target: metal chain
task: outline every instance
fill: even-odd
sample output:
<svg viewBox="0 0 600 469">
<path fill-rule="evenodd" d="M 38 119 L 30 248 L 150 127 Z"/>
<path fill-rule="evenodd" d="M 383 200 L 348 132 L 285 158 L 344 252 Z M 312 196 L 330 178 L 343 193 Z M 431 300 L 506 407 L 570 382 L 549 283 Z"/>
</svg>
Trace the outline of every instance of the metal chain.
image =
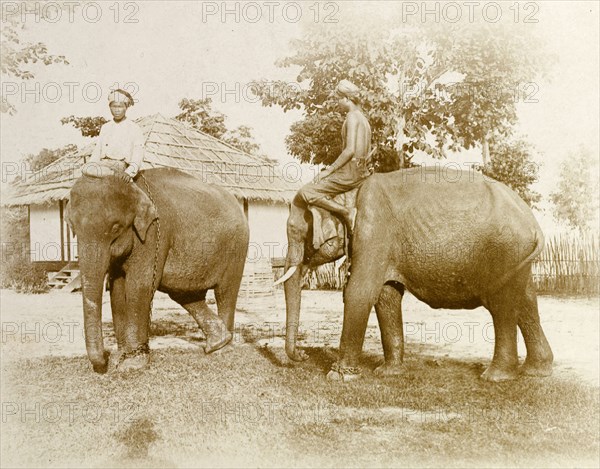
<svg viewBox="0 0 600 469">
<path fill-rule="evenodd" d="M 154 261 L 152 283 L 151 289 L 152 289 L 150 308 L 149 321 L 150 323 L 152 314 L 153 306 L 153 301 L 155 293 L 157 289 L 156 281 L 158 261 L 159 245 L 161 233 L 160 232 L 160 217 L 157 217 L 156 221 L 157 227 L 157 236 L 155 252 Z M 152 203 L 158 214 L 157 207 L 151 191 L 146 179 L 142 173 L 140 173 L 140 177 L 144 183 L 149 197 Z"/>
</svg>

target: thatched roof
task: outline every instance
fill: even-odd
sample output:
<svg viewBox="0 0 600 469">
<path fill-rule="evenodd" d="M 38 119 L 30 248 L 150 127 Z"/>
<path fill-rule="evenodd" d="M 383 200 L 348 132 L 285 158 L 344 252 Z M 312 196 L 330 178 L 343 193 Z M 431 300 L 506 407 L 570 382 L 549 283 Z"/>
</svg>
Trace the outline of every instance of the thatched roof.
<svg viewBox="0 0 600 469">
<path fill-rule="evenodd" d="M 167 118 L 159 114 L 136 119 L 146 137 L 145 150 L 145 159 L 142 169 L 161 167 L 177 168 L 193 175 L 204 181 L 225 187 L 237 197 L 252 200 L 289 203 L 299 188 L 299 184 L 285 180 L 275 162 L 267 159 L 247 154 L 211 136 L 197 130 L 175 119 Z M 2 202 L 3 205 L 21 205 L 42 204 L 68 198 L 71 187 L 81 175 L 81 166 L 88 160 L 95 146 L 94 142 L 60 159 L 28 177 L 11 188 Z"/>
</svg>

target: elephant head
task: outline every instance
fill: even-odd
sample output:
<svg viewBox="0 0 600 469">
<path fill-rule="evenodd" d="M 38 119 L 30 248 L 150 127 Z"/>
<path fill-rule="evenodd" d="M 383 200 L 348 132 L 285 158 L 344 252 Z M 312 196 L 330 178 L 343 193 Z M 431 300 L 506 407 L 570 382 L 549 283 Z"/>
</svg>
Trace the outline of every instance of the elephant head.
<svg viewBox="0 0 600 469">
<path fill-rule="evenodd" d="M 344 255 L 344 240 L 340 237 L 334 237 L 317 247 L 314 246 L 312 234 L 314 219 L 310 212 L 295 201 L 291 207 L 287 225 L 288 248 L 285 266 L 285 273 L 275 284 L 284 283 L 284 289 L 286 305 L 286 353 L 291 360 L 302 361 L 309 357 L 304 352 L 296 347 L 300 317 L 301 301 L 301 294 L 304 277 L 309 268 L 313 268 L 340 258 Z M 332 217 L 323 211 L 321 217 Z"/>
<path fill-rule="evenodd" d="M 71 191 L 66 217 L 67 222 L 78 239 L 79 263 L 82 276 L 82 285 L 85 335 L 88 356 L 96 372 L 105 372 L 108 364 L 107 355 L 104 350 L 101 319 L 102 293 L 104 278 L 111 265 L 121 262 L 130 254 L 134 246 L 134 236 L 144 243 L 150 225 L 157 217 L 156 209 L 147 195 L 135 183 L 127 183 L 115 176 L 109 176 L 98 178 L 83 176 L 74 185 Z"/>
</svg>

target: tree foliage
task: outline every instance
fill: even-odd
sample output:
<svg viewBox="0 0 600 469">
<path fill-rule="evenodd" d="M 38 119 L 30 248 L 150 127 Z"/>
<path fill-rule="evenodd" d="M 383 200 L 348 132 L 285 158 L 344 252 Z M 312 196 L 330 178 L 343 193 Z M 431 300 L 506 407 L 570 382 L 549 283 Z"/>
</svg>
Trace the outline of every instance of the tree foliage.
<svg viewBox="0 0 600 469">
<path fill-rule="evenodd" d="M 584 232 L 590 229 L 593 221 L 597 223 L 599 190 L 598 185 L 598 161 L 590 150 L 581 145 L 576 151 L 572 152 L 562 164 L 557 189 L 550 195 L 550 199 L 553 204 L 553 213 L 556 220 L 565 223 L 572 228 Z"/>
<path fill-rule="evenodd" d="M 31 43 L 23 43 L 20 37 L 20 32 L 25 26 L 22 21 L 20 11 L 25 8 L 30 10 L 39 7 L 39 2 L 24 1 L 19 3 L 18 13 L 10 14 L 3 8 L 2 17 L 2 28 L 0 28 L 0 55 L 2 59 L 0 63 L 0 71 L 4 78 L 14 78 L 20 80 L 29 80 L 35 77 L 33 67 L 37 64 L 49 65 L 58 63 L 69 64 L 64 56 L 50 54 L 45 44 L 41 42 Z M 0 112 L 12 114 L 16 113 L 16 108 L 3 93 L 1 97 Z"/>
<path fill-rule="evenodd" d="M 196 100 L 192 99 L 182 99 L 179 103 L 179 107 L 183 111 L 174 118 L 187 123 L 197 130 L 212 136 L 240 150 L 249 154 L 258 155 L 260 151 L 260 146 L 254 139 L 251 128 L 243 124 L 232 130 L 228 130 L 225 124 L 226 116 L 222 113 L 212 109 L 212 100 L 210 98 Z"/>
<path fill-rule="evenodd" d="M 258 155 L 260 150 L 260 145 L 256 143 L 252 134 L 252 130 L 249 126 L 241 125 L 236 128 L 226 133 L 222 138 L 223 141 L 234 147 L 239 149 L 244 152 L 253 155 Z"/>
<path fill-rule="evenodd" d="M 531 184 L 538 180 L 539 166 L 533 161 L 532 156 L 533 151 L 531 145 L 522 139 L 500 140 L 494 140 L 490 141 L 491 158 L 482 168 L 484 174 L 511 187 L 527 204 L 533 207 L 540 201 L 541 195 L 530 188 Z"/>
<path fill-rule="evenodd" d="M 29 170 L 33 172 L 37 171 L 47 166 L 56 161 L 60 158 L 68 154 L 77 150 L 77 146 L 73 144 L 68 144 L 62 147 L 54 149 L 43 148 L 38 154 L 30 154 L 24 158 L 24 160 Z"/>
<path fill-rule="evenodd" d="M 228 131 L 225 125 L 225 115 L 212 109 L 212 102 L 211 98 L 201 99 L 196 100 L 184 98 L 178 104 L 182 112 L 175 117 L 176 119 L 189 124 L 196 129 L 207 134 L 219 139 Z"/>
<path fill-rule="evenodd" d="M 362 25 L 346 24 L 308 27 L 302 38 L 291 42 L 292 54 L 277 61 L 279 67 L 297 70 L 297 84 L 262 79 L 253 81 L 253 90 L 265 106 L 279 105 L 286 112 L 295 109 L 303 110 L 303 119 L 293 124 L 286 139 L 288 151 L 303 162 L 331 164 L 340 152 L 340 130 L 342 119 L 330 94 L 341 79 L 348 79 L 361 88 L 360 102 L 372 126 L 373 141 L 378 147 L 376 158 L 380 171 L 395 169 L 421 151 L 438 158 L 444 157 L 449 150 L 456 151 L 480 145 L 493 134 L 507 135 L 517 120 L 516 109 L 520 86 L 533 81 L 545 70 L 545 64 L 539 52 L 539 43 L 525 29 L 489 24 L 402 24 L 391 18 L 370 20 L 365 17 Z"/>
<path fill-rule="evenodd" d="M 100 116 L 92 117 L 76 117 L 72 115 L 71 116 L 62 118 L 61 122 L 63 125 L 68 124 L 72 124 L 76 129 L 80 130 L 82 136 L 87 137 L 95 137 L 99 135 L 101 128 L 107 121 L 104 117 Z"/>
</svg>

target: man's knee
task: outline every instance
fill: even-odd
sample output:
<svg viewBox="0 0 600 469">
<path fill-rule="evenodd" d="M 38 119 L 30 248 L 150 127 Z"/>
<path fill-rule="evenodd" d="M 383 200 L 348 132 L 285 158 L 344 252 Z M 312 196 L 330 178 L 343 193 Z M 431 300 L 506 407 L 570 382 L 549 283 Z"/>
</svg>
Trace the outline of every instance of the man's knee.
<svg viewBox="0 0 600 469">
<path fill-rule="evenodd" d="M 311 203 L 315 199 L 315 195 L 314 184 L 309 183 L 301 187 L 298 192 L 297 196 L 303 203 L 307 205 Z"/>
</svg>

